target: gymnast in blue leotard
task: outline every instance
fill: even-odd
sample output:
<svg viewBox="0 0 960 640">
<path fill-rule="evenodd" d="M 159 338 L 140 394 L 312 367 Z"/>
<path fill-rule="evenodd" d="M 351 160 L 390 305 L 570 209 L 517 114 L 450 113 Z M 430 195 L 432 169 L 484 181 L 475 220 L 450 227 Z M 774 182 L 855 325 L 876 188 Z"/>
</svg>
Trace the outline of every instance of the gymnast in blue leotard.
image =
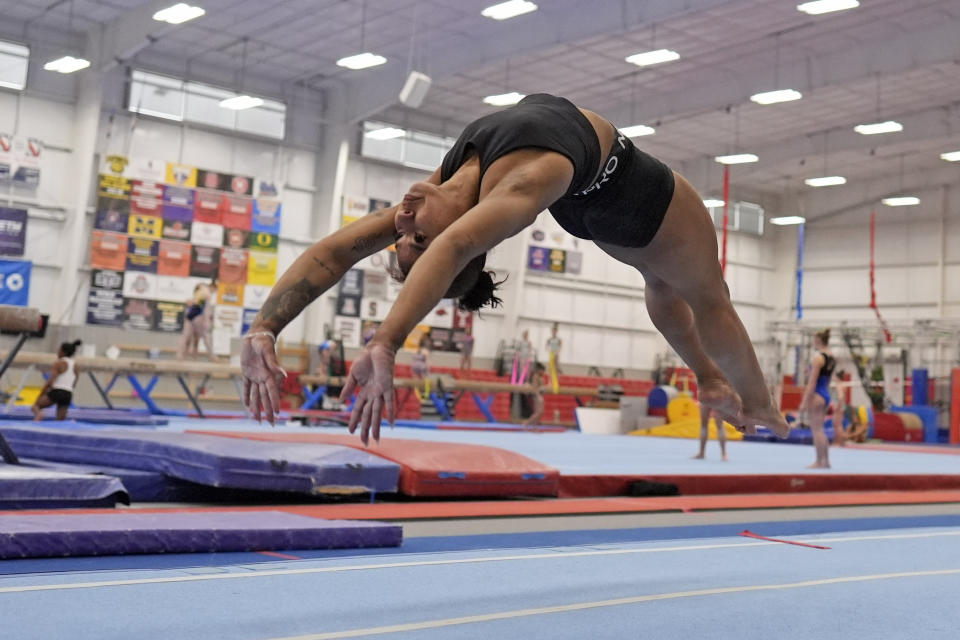
<svg viewBox="0 0 960 640">
<path fill-rule="evenodd" d="M 829 351 L 830 329 L 824 329 L 814 335 L 815 353 L 811 359 L 809 377 L 800 406 L 800 412 L 807 414 L 807 423 L 811 430 L 816 453 L 816 462 L 810 468 L 830 468 L 829 457 L 829 444 L 824 427 L 827 409 L 831 402 L 830 383 L 837 362 Z"/>
</svg>

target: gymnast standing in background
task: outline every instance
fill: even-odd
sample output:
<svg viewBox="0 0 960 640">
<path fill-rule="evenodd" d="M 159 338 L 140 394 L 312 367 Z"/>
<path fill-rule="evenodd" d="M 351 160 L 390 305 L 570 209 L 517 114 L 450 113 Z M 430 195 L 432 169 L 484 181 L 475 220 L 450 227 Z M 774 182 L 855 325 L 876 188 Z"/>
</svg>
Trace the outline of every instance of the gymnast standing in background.
<svg viewBox="0 0 960 640">
<path fill-rule="evenodd" d="M 799 408 L 801 414 L 806 412 L 808 425 L 811 429 L 816 455 L 815 461 L 809 468 L 830 468 L 829 455 L 829 442 L 825 430 L 826 413 L 831 401 L 830 390 L 832 376 L 837 362 L 829 349 L 830 329 L 824 329 L 814 335 L 814 354 L 811 358 L 808 379 Z M 835 422 L 841 419 L 839 415 L 835 417 Z"/>
</svg>

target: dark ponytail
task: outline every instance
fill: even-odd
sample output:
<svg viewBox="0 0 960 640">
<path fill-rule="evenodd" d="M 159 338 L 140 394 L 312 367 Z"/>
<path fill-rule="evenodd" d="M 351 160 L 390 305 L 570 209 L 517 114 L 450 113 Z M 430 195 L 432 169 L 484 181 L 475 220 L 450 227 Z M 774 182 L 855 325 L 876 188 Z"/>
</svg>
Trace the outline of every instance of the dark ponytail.
<svg viewBox="0 0 960 640">
<path fill-rule="evenodd" d="M 77 349 L 83 342 L 79 339 L 72 342 L 65 342 L 61 344 L 60 349 L 63 353 L 65 357 L 72 357 L 75 353 Z"/>
<path fill-rule="evenodd" d="M 461 295 L 458 301 L 459 310 L 470 312 L 477 311 L 486 306 L 496 308 L 502 305 L 502 299 L 494 294 L 506 279 L 497 282 L 494 281 L 495 272 L 491 271 L 481 271 L 471 288 Z"/>
</svg>

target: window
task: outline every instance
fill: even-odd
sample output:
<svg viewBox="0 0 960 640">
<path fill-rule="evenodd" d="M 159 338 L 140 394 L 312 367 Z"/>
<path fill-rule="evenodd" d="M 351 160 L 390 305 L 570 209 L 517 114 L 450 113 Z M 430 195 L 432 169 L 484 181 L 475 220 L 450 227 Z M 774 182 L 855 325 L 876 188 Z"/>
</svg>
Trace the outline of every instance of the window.
<svg viewBox="0 0 960 640">
<path fill-rule="evenodd" d="M 167 76 L 134 70 L 131 76 L 128 109 L 133 112 L 178 121 L 186 121 L 276 139 L 284 139 L 286 106 L 280 102 L 264 99 L 262 105 L 245 110 L 232 110 L 220 106 L 220 101 L 235 96 L 235 92 L 201 83 L 185 81 Z"/>
<path fill-rule="evenodd" d="M 0 87 L 18 90 L 23 90 L 25 86 L 27 77 L 29 57 L 29 48 L 19 44 L 0 40 Z"/>
<path fill-rule="evenodd" d="M 764 229 L 764 209 L 758 205 L 746 202 L 733 202 L 728 209 L 728 231 L 738 231 L 755 235 L 763 235 Z M 723 229 L 723 206 L 707 207 L 716 229 Z"/>
<path fill-rule="evenodd" d="M 440 165 L 446 152 L 453 146 L 455 139 L 425 132 L 396 129 L 396 137 L 382 139 L 369 135 L 373 132 L 386 129 L 395 129 L 393 125 L 367 120 L 363 125 L 363 133 L 360 148 L 361 156 L 399 164 L 418 169 L 432 171 Z"/>
</svg>

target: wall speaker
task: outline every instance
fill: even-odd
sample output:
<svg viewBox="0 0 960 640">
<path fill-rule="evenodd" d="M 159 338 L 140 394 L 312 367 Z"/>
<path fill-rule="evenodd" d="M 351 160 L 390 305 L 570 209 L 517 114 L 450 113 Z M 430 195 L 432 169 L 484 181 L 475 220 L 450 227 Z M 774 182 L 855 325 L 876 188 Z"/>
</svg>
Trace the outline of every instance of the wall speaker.
<svg viewBox="0 0 960 640">
<path fill-rule="evenodd" d="M 418 108 L 422 103 L 433 81 L 426 75 L 417 71 L 412 71 L 409 75 L 399 95 L 400 102 L 406 106 L 413 108 Z"/>
</svg>

